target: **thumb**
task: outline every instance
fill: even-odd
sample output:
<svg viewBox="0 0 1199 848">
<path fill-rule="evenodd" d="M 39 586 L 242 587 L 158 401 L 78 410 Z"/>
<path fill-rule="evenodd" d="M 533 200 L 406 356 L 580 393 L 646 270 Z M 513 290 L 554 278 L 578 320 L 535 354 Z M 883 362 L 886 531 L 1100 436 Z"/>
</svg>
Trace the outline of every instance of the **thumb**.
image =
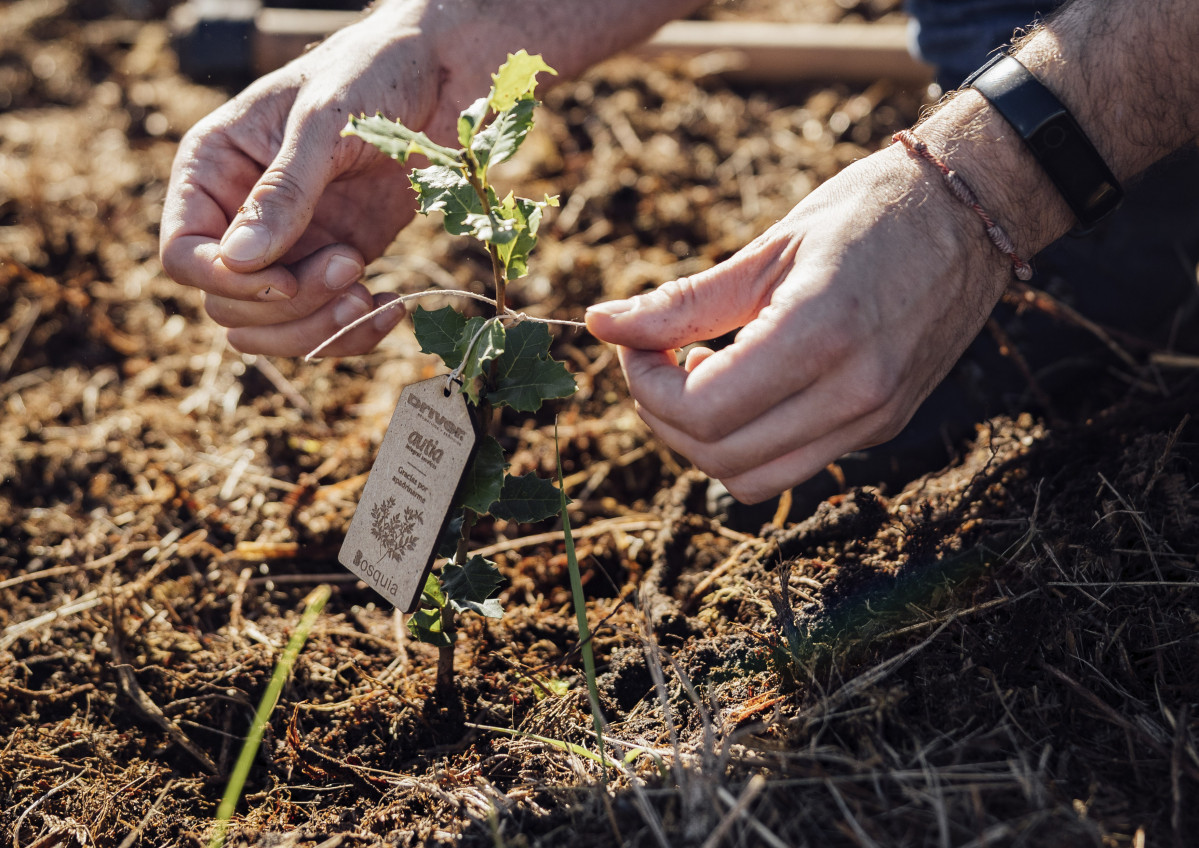
<svg viewBox="0 0 1199 848">
<path fill-rule="evenodd" d="M 758 313 L 778 275 L 775 251 L 754 242 L 727 261 L 694 276 L 681 278 L 665 283 L 656 290 L 627 299 L 597 304 L 587 310 L 585 318 L 589 332 L 603 341 L 639 350 L 671 350 L 699 341 L 712 339 L 743 326 Z"/>
<path fill-rule="evenodd" d="M 295 245 L 308 227 L 322 195 L 333 178 L 334 148 L 341 140 L 338 131 L 341 127 L 324 126 L 328 121 L 310 121 L 289 125 L 278 153 L 254 186 L 223 236 L 220 248 L 225 265 L 235 271 L 246 272 L 260 269 L 278 261 Z"/>
</svg>

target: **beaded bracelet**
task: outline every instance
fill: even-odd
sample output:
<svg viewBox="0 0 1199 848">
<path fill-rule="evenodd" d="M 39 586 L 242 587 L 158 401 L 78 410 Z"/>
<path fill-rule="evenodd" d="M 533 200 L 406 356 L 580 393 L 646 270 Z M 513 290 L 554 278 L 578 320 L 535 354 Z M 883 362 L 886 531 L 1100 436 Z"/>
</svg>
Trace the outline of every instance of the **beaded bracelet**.
<svg viewBox="0 0 1199 848">
<path fill-rule="evenodd" d="M 1015 277 L 1022 281 L 1030 280 L 1033 272 L 1031 266 L 1017 254 L 1015 246 L 1009 235 L 982 207 L 973 191 L 961 176 L 931 151 L 925 143 L 908 130 L 900 130 L 893 135 L 893 140 L 899 142 L 910 152 L 929 162 L 941 173 L 947 187 L 954 196 L 977 214 L 983 223 L 988 237 L 998 250 L 1006 255 L 1011 261 Z"/>
</svg>

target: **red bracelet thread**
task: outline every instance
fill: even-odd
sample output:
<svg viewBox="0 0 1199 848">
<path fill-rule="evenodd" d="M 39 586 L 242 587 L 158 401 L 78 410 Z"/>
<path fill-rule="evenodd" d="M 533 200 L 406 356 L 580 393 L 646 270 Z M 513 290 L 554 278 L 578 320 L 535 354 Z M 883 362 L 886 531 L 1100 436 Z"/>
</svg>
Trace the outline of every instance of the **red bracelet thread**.
<svg viewBox="0 0 1199 848">
<path fill-rule="evenodd" d="M 1030 280 L 1033 272 L 1031 266 L 1017 254 L 1013 241 L 1003 228 L 986 212 L 969 186 L 957 172 L 949 168 L 947 164 L 932 152 L 925 143 L 908 130 L 900 130 L 893 135 L 893 141 L 899 142 L 910 152 L 929 162 L 942 174 L 945 184 L 953 195 L 977 214 L 983 223 L 988 237 L 998 250 L 1006 255 L 1011 261 L 1015 277 L 1022 281 Z"/>
</svg>

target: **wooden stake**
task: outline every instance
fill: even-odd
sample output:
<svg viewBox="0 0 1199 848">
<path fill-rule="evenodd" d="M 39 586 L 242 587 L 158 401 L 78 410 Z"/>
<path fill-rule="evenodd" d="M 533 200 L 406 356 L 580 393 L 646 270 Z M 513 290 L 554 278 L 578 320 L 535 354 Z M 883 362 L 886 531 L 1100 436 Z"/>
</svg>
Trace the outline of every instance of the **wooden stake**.
<svg viewBox="0 0 1199 848">
<path fill-rule="evenodd" d="M 736 21 L 732 22 L 676 21 L 665 25 L 649 40 L 629 52 L 644 58 L 670 57 L 683 58 L 710 57 L 703 66 L 727 78 L 758 82 L 786 82 L 804 79 L 833 79 L 848 82 L 867 82 L 883 78 L 923 85 L 932 79 L 931 69 L 911 57 L 904 24 L 812 24 Z M 361 18 L 361 13 L 321 10 L 262 8 L 255 17 L 252 42 L 253 70 L 258 75 L 274 70 L 302 53 L 308 45 Z"/>
</svg>

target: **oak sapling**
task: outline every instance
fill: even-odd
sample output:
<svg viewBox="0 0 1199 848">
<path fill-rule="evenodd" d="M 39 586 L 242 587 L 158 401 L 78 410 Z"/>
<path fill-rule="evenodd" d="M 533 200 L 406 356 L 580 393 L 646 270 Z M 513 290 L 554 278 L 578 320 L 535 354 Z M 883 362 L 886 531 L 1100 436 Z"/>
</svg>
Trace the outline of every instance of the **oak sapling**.
<svg viewBox="0 0 1199 848">
<path fill-rule="evenodd" d="M 535 413 L 545 400 L 569 396 L 577 389 L 572 375 L 549 355 L 551 337 L 544 323 L 522 319 L 507 307 L 507 287 L 526 273 L 545 206 L 557 206 L 556 196 L 533 200 L 508 194 L 501 199 L 489 180 L 489 169 L 513 156 L 533 125 L 537 73 L 556 73 L 541 58 L 522 51 L 510 55 L 493 77 L 492 90 L 461 113 L 457 125 L 459 149 L 450 148 L 381 115 L 351 118 L 343 134 L 360 137 L 403 164 L 413 155 L 423 155 L 431 164 L 410 174 L 422 214 L 442 212 L 444 228 L 451 234 L 473 236 L 485 245 L 492 263 L 495 311 L 491 317 L 466 317 L 450 306 L 431 311 L 418 308 L 413 315 L 414 332 L 424 352 L 437 354 L 451 370 L 451 381 L 464 396 L 481 435 L 476 452 L 456 493 L 454 533 L 444 546 L 448 562 L 425 582 L 419 609 L 410 617 L 407 627 L 415 639 L 439 646 L 438 689 L 444 692 L 454 686 L 452 665 L 456 615 L 469 610 L 494 619 L 503 616 L 499 600 L 493 597 L 502 580 L 494 562 L 469 554 L 468 541 L 477 516 L 486 514 L 519 522 L 540 521 L 560 513 L 562 500 L 556 486 L 534 474 L 508 475 L 503 449 L 490 432 L 497 409 L 507 406 L 518 412 Z"/>
</svg>

